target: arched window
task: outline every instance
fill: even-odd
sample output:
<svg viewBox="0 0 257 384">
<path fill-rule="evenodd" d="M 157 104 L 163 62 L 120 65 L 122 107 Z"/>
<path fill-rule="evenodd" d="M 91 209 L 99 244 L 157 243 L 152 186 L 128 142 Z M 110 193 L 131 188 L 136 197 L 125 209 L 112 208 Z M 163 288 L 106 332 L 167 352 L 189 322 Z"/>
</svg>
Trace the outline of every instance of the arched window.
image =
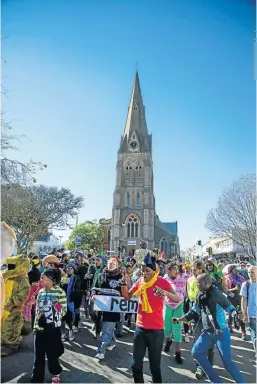
<svg viewBox="0 0 257 384">
<path fill-rule="evenodd" d="M 108 233 L 108 246 L 110 252 L 111 249 L 111 228 L 109 228 Z"/>
<path fill-rule="evenodd" d="M 162 238 L 160 242 L 160 248 L 161 252 L 164 252 L 164 254 L 167 254 L 168 246 L 168 244 L 165 238 Z"/>
<path fill-rule="evenodd" d="M 138 109 L 138 108 L 137 104 L 134 104 L 134 111 L 137 111 Z"/>
<path fill-rule="evenodd" d="M 140 228 L 138 218 L 134 216 L 130 216 L 127 223 L 127 237 L 130 238 L 136 238 L 140 236 L 139 230 Z"/>
<path fill-rule="evenodd" d="M 130 223 L 128 223 L 127 226 L 127 237 L 130 238 Z"/>
<path fill-rule="evenodd" d="M 126 204 L 125 202 L 126 207 L 130 207 L 131 205 L 131 201 L 129 192 L 127 192 L 126 195 Z"/>
<path fill-rule="evenodd" d="M 125 167 L 125 179 L 126 185 L 131 185 L 133 181 L 133 170 L 132 166 L 130 162 L 128 162 Z"/>
<path fill-rule="evenodd" d="M 139 237 L 139 228 L 138 223 L 135 223 L 135 237 Z"/>
<path fill-rule="evenodd" d="M 135 170 L 135 178 L 136 184 L 142 184 L 143 180 L 143 168 L 142 164 L 137 164 Z"/>
<path fill-rule="evenodd" d="M 137 191 L 136 198 L 136 207 L 140 207 L 141 205 L 140 193 L 138 192 Z"/>
</svg>

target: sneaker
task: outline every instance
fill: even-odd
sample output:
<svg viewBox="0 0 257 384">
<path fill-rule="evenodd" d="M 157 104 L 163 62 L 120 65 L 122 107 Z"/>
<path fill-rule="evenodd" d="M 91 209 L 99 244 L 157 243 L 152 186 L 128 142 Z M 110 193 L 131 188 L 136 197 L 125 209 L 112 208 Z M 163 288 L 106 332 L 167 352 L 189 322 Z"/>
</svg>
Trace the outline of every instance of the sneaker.
<svg viewBox="0 0 257 384">
<path fill-rule="evenodd" d="M 190 340 L 189 335 L 187 332 L 185 335 L 185 341 L 186 343 L 190 343 Z"/>
<path fill-rule="evenodd" d="M 178 364 L 182 364 L 183 362 L 182 358 L 181 357 L 181 352 L 176 352 L 175 357 L 175 359 Z"/>
<path fill-rule="evenodd" d="M 73 332 L 76 333 L 80 332 L 79 331 L 79 327 L 75 327 L 74 325 L 73 330 Z"/>
<path fill-rule="evenodd" d="M 111 351 L 117 346 L 115 344 L 112 344 L 108 346 L 107 347 L 106 349 L 109 351 Z"/>
<path fill-rule="evenodd" d="M 96 353 L 98 354 L 94 357 L 100 360 L 103 360 L 105 356 L 103 353 Z"/>
<path fill-rule="evenodd" d="M 61 337 L 62 342 L 65 342 L 67 338 L 66 335 L 67 334 L 62 334 Z"/>
<path fill-rule="evenodd" d="M 196 379 L 200 380 L 204 378 L 203 377 L 205 376 L 205 374 L 201 368 L 199 367 L 197 367 L 197 369 L 195 373 L 195 375 Z"/>
<path fill-rule="evenodd" d="M 52 380 L 52 384 L 59 384 L 60 383 L 60 379 L 59 375 L 54 375 L 56 376 L 53 376 Z"/>
<path fill-rule="evenodd" d="M 165 353 L 169 353 L 172 343 L 172 340 L 167 340 L 165 345 L 164 350 Z"/>
<path fill-rule="evenodd" d="M 69 336 L 68 337 L 69 341 L 73 341 L 74 339 L 73 331 L 71 330 L 69 330 Z"/>
<path fill-rule="evenodd" d="M 247 337 L 246 333 L 242 333 L 242 339 L 243 341 L 247 341 Z"/>
</svg>

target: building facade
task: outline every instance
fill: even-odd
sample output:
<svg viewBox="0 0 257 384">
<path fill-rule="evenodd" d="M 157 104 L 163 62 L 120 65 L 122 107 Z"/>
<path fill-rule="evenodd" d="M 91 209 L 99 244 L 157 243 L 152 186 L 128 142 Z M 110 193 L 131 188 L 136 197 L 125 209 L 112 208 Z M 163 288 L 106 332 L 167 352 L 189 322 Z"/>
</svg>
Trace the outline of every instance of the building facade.
<svg viewBox="0 0 257 384">
<path fill-rule="evenodd" d="M 101 218 L 100 222 L 105 232 L 104 249 L 118 254 L 120 252 L 132 253 L 138 246 L 141 239 L 146 241 L 150 250 L 155 247 L 162 249 L 167 256 L 178 253 L 179 247 L 177 223 L 162 223 L 156 214 L 155 207 L 153 162 L 152 155 L 152 136 L 148 132 L 138 73 L 136 73 L 124 132 L 121 138 L 118 153 L 116 169 L 116 182 L 113 197 L 112 218 L 107 220 Z"/>
</svg>

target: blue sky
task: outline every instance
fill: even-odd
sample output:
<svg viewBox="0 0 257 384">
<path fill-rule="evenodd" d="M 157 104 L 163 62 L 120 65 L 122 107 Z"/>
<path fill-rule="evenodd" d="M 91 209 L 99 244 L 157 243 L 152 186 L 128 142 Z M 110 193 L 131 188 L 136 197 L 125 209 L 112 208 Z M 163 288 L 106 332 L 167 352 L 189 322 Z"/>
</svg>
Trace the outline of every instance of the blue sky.
<svg viewBox="0 0 257 384">
<path fill-rule="evenodd" d="M 3 98 L 3 107 L 15 133 L 27 135 L 15 156 L 22 160 L 33 159 L 47 164 L 49 168 L 38 174 L 38 181 L 43 184 L 69 187 L 75 195 L 85 196 L 85 204 L 78 221 L 111 217 L 112 197 L 115 184 L 115 169 L 120 136 L 123 132 L 137 61 L 149 132 L 153 134 L 153 151 L 155 192 L 157 213 L 162 221 L 178 221 L 181 248 L 193 245 L 199 239 L 204 240 L 209 234 L 204 228 L 206 213 L 214 206 L 221 191 L 242 173 L 255 171 L 255 86 L 253 72 L 253 42 L 255 26 L 255 11 L 251 1 L 227 0 L 79 0 L 16 0 L 6 1 L 2 0 L 2 35 L 6 36 L 2 44 L 2 55 L 7 62 L 3 67 L 3 84 L 8 90 L 8 98 Z M 69 232 L 63 231 L 64 239 Z"/>
</svg>

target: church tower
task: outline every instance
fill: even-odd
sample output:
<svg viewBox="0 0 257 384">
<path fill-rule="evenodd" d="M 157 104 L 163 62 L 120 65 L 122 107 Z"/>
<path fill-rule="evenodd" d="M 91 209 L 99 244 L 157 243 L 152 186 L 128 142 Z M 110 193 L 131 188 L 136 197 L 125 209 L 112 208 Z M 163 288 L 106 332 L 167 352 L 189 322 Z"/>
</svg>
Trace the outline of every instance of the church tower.
<svg viewBox="0 0 257 384">
<path fill-rule="evenodd" d="M 148 133 L 142 96 L 141 92 L 138 72 L 136 72 L 126 123 L 124 132 L 121 138 L 116 169 L 116 184 L 113 197 L 112 222 L 111 235 L 111 250 L 118 254 L 119 250 L 125 249 L 128 252 L 136 248 L 139 244 L 140 240 L 145 240 L 148 244 L 149 249 L 154 248 L 155 230 L 155 201 L 153 187 L 152 137 Z"/>
</svg>

